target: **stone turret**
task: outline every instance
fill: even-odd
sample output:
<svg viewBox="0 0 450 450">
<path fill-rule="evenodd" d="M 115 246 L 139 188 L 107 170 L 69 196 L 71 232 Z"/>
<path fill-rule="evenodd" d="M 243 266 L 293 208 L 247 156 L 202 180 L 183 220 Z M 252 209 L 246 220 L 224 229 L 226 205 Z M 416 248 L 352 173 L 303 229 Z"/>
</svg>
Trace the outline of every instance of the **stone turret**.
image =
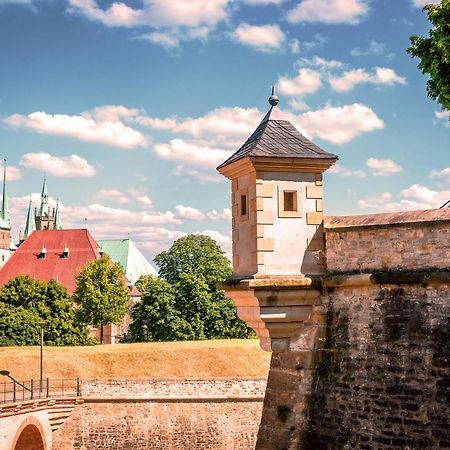
<svg viewBox="0 0 450 450">
<path fill-rule="evenodd" d="M 280 352 L 286 348 L 293 331 L 311 315 L 313 306 L 320 296 L 320 292 L 312 288 L 314 278 L 324 273 L 323 200 L 322 173 L 335 163 L 337 156 L 323 150 L 305 137 L 288 121 L 282 118 L 277 108 L 278 100 L 273 90 L 269 101 L 271 108 L 254 132 L 239 150 L 216 169 L 232 181 L 233 275 L 224 287 L 237 305 L 239 315 L 258 333 L 263 349 Z"/>
</svg>

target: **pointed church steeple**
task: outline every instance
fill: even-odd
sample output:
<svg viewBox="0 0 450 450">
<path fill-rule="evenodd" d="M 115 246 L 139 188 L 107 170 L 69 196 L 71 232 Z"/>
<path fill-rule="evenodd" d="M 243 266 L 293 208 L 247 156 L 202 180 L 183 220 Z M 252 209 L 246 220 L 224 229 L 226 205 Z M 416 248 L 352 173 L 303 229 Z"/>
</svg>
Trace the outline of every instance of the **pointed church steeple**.
<svg viewBox="0 0 450 450">
<path fill-rule="evenodd" d="M 42 217 L 49 216 L 48 194 L 46 178 L 44 178 L 42 190 L 41 194 L 41 198 L 40 215 Z"/>
<path fill-rule="evenodd" d="M 30 200 L 27 216 L 25 228 L 21 241 L 25 240 L 35 229 L 36 231 L 36 226 L 34 214 L 33 212 L 32 201 Z"/>
<path fill-rule="evenodd" d="M 62 228 L 62 225 L 60 215 L 59 205 L 59 201 L 57 201 L 54 218 L 54 229 L 59 230 L 63 229 Z"/>
<path fill-rule="evenodd" d="M 6 159 L 4 159 L 4 164 L 3 183 L 2 204 L 1 213 L 1 217 L 5 222 L 9 224 L 10 222 L 8 203 L 7 191 L 6 184 Z"/>
</svg>

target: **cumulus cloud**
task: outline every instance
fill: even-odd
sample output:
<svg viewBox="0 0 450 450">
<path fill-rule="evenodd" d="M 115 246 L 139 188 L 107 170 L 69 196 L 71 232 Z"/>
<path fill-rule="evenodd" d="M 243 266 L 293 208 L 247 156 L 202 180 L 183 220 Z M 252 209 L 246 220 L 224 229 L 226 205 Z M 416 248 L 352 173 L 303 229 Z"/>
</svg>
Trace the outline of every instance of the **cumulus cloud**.
<svg viewBox="0 0 450 450">
<path fill-rule="evenodd" d="M 100 23 L 109 27 L 130 27 L 147 26 L 158 28 L 195 27 L 203 25 L 214 26 L 219 22 L 227 18 L 227 8 L 229 0 L 189 0 L 149 0 L 145 2 L 143 8 L 133 8 L 121 2 L 116 2 L 103 10 L 95 0 L 69 0 L 69 12 L 81 15 L 89 20 Z"/>
<path fill-rule="evenodd" d="M 391 193 L 387 192 L 382 194 L 365 198 L 358 201 L 359 208 L 370 209 L 378 211 L 420 210 L 423 209 L 431 209 L 438 208 L 450 199 L 450 191 L 446 190 L 438 191 L 433 190 L 425 186 L 418 184 L 414 184 L 408 188 L 401 190 L 399 194 L 401 200 L 392 202 L 393 197 Z"/>
<path fill-rule="evenodd" d="M 304 49 L 308 51 L 313 50 L 313 49 L 323 47 L 327 42 L 328 44 L 328 38 L 318 33 L 316 33 L 315 35 L 314 33 L 312 40 L 303 42 L 302 45 Z"/>
<path fill-rule="evenodd" d="M 327 173 L 332 174 L 334 174 L 346 177 L 365 178 L 366 176 L 365 172 L 361 170 L 355 170 L 349 169 L 339 164 L 334 164 L 327 172 Z"/>
<path fill-rule="evenodd" d="M 368 13 L 369 9 L 366 0 L 302 0 L 293 9 L 288 12 L 287 17 L 288 21 L 293 23 L 308 22 L 318 22 L 332 24 L 341 24 L 345 23 L 354 24 L 359 23 L 364 16 Z"/>
<path fill-rule="evenodd" d="M 440 0 L 412 0 L 413 7 L 414 6 L 418 8 L 422 8 L 427 5 L 430 4 L 436 4 L 440 3 Z"/>
<path fill-rule="evenodd" d="M 280 4 L 286 1 L 287 0 L 242 0 L 243 3 L 250 5 L 263 5 L 276 4 Z"/>
<path fill-rule="evenodd" d="M 443 178 L 448 180 L 449 182 L 450 180 L 450 167 L 448 167 L 441 170 L 432 170 L 430 173 L 430 177 L 433 178 Z"/>
<path fill-rule="evenodd" d="M 113 189 L 100 189 L 94 194 L 94 198 L 98 201 L 105 201 L 109 202 L 114 203 L 124 204 L 129 202 L 129 197 L 119 190 Z"/>
<path fill-rule="evenodd" d="M 297 76 L 293 78 L 283 77 L 279 77 L 277 84 L 278 90 L 281 94 L 292 96 L 311 94 L 317 91 L 322 85 L 320 73 L 311 69 L 301 68 L 298 72 Z"/>
<path fill-rule="evenodd" d="M 306 112 L 298 117 L 295 122 L 298 128 L 302 130 L 311 138 L 318 137 L 336 144 L 343 144 L 349 141 L 363 133 L 384 128 L 384 123 L 371 108 L 363 104 L 355 103 L 354 104 L 335 107 L 328 105 L 319 110 Z"/>
<path fill-rule="evenodd" d="M 373 169 L 373 176 L 385 176 L 400 172 L 403 170 L 401 166 L 394 161 L 389 159 L 379 159 L 371 157 L 366 162 L 367 167 Z"/>
<path fill-rule="evenodd" d="M 206 217 L 205 216 L 201 211 L 193 207 L 181 205 L 177 205 L 175 209 L 176 209 L 176 214 L 177 216 L 185 219 L 195 220 L 197 221 L 202 220 Z"/>
<path fill-rule="evenodd" d="M 51 114 L 39 111 L 26 115 L 16 114 L 6 117 L 3 121 L 11 127 L 27 129 L 42 134 L 65 136 L 85 141 L 93 142 L 121 148 L 132 148 L 147 145 L 148 140 L 142 133 L 127 125 L 119 119 L 130 112 L 126 107 L 123 111 L 119 108 L 109 106 L 105 109 L 97 108 L 89 112 L 84 112 L 79 115 Z"/>
<path fill-rule="evenodd" d="M 180 39 L 173 33 L 167 32 L 153 31 L 155 32 L 146 33 L 136 37 L 136 39 L 143 40 L 156 44 L 160 45 L 168 49 L 178 48 L 180 43 Z"/>
<path fill-rule="evenodd" d="M 450 127 L 450 111 L 442 110 L 444 111 L 435 111 L 435 116 L 438 121 L 442 121 L 442 124 L 446 127 Z"/>
<path fill-rule="evenodd" d="M 265 52 L 269 52 L 280 49 L 285 40 L 285 36 L 278 25 L 263 25 L 255 26 L 244 23 L 242 23 L 234 31 L 233 36 L 238 42 L 251 47 L 259 51 Z"/>
<path fill-rule="evenodd" d="M 221 176 L 212 168 L 194 168 L 186 166 L 182 164 L 178 164 L 172 172 L 172 175 L 182 177 L 185 179 L 192 179 L 204 184 L 215 182 L 221 182 L 225 181 L 225 178 Z"/>
<path fill-rule="evenodd" d="M 298 111 L 309 110 L 310 108 L 306 103 L 300 100 L 294 99 L 290 99 L 288 103 L 292 110 Z"/>
<path fill-rule="evenodd" d="M 31 153 L 31 152 L 23 155 L 20 161 L 20 164 L 28 168 L 39 170 L 57 177 L 71 178 L 80 177 L 90 177 L 96 175 L 96 169 L 93 165 L 89 164 L 87 160 L 75 154 L 68 156 L 59 157 L 50 155 L 49 153 L 41 152 Z"/>
<path fill-rule="evenodd" d="M 356 69 L 348 71 L 341 75 L 340 76 L 330 77 L 329 82 L 333 89 L 338 92 L 345 92 L 350 90 L 358 84 L 365 83 L 371 83 L 377 85 L 383 85 L 406 84 L 406 79 L 396 74 L 396 73 L 392 68 L 376 67 L 374 72 L 370 73 L 363 69 Z"/>
<path fill-rule="evenodd" d="M 230 152 L 217 148 L 212 148 L 192 140 L 173 139 L 166 143 L 155 144 L 153 147 L 156 154 L 163 159 L 172 160 L 192 165 L 214 167 L 218 165 L 230 156 Z"/>
<path fill-rule="evenodd" d="M 210 211 L 206 214 L 209 219 L 214 221 L 221 220 L 231 220 L 232 216 L 232 212 L 230 208 L 225 208 L 221 211 L 218 211 L 214 209 Z"/>
</svg>

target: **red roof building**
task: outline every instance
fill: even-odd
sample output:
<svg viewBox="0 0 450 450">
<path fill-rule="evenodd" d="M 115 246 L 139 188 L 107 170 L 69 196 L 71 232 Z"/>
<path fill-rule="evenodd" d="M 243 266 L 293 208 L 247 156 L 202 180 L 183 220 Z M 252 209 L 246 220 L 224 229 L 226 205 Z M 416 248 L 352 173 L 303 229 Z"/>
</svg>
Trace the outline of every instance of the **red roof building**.
<svg viewBox="0 0 450 450">
<path fill-rule="evenodd" d="M 70 293 L 74 292 L 76 285 L 75 277 L 85 266 L 89 261 L 100 258 L 99 245 L 86 229 L 71 229 L 66 230 L 47 230 L 33 231 L 29 237 L 24 241 L 0 271 L 0 286 L 19 275 L 28 275 L 36 279 L 47 281 L 54 279 L 66 287 Z"/>
</svg>

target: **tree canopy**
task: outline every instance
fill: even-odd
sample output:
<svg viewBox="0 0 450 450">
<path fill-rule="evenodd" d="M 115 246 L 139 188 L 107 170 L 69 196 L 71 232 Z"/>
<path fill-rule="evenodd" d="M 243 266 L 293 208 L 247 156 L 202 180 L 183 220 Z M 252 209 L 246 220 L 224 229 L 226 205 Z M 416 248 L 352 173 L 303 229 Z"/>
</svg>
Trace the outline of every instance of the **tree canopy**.
<svg viewBox="0 0 450 450">
<path fill-rule="evenodd" d="M 102 343 L 103 333 L 103 326 L 112 323 L 120 323 L 128 309 L 129 292 L 127 287 L 125 275 L 123 270 L 119 265 L 113 264 L 107 256 L 103 255 L 100 259 L 90 261 L 81 272 L 77 275 L 76 280 L 77 286 L 73 298 L 74 302 L 79 305 L 78 314 L 81 320 L 89 324 L 100 326 L 101 330 L 100 340 Z"/>
<path fill-rule="evenodd" d="M 416 35 L 411 36 L 411 45 L 407 51 L 414 57 L 420 57 L 420 62 L 418 66 L 424 74 L 428 74 L 430 78 L 427 83 L 427 88 L 428 96 L 437 101 L 445 110 L 450 110 L 450 0 L 441 0 L 439 4 L 425 6 L 424 8 L 432 25 L 432 29 L 429 32 L 429 37 L 425 37 Z"/>
<path fill-rule="evenodd" d="M 137 304 L 132 309 L 131 315 L 134 323 L 130 327 L 127 339 L 132 341 L 147 340 L 171 340 L 233 338 L 244 338 L 252 336 L 253 332 L 237 316 L 235 307 L 231 300 L 225 297 L 223 293 L 216 288 L 216 284 L 230 276 L 232 272 L 230 263 L 216 242 L 208 236 L 192 234 L 176 240 L 171 248 L 158 254 L 154 260 L 159 268 L 160 280 L 150 277 L 141 278 L 136 285 L 143 295 L 141 305 Z M 165 317 L 172 317 L 172 326 Z M 145 333 L 140 331 L 144 327 Z"/>
<path fill-rule="evenodd" d="M 71 298 L 65 287 L 53 280 L 46 282 L 34 279 L 28 276 L 18 276 L 4 285 L 0 292 L 0 345 L 38 345 L 40 340 L 39 322 L 45 322 L 44 338 L 46 345 L 83 345 L 92 343 L 86 325 L 79 320 L 73 307 Z"/>
</svg>

